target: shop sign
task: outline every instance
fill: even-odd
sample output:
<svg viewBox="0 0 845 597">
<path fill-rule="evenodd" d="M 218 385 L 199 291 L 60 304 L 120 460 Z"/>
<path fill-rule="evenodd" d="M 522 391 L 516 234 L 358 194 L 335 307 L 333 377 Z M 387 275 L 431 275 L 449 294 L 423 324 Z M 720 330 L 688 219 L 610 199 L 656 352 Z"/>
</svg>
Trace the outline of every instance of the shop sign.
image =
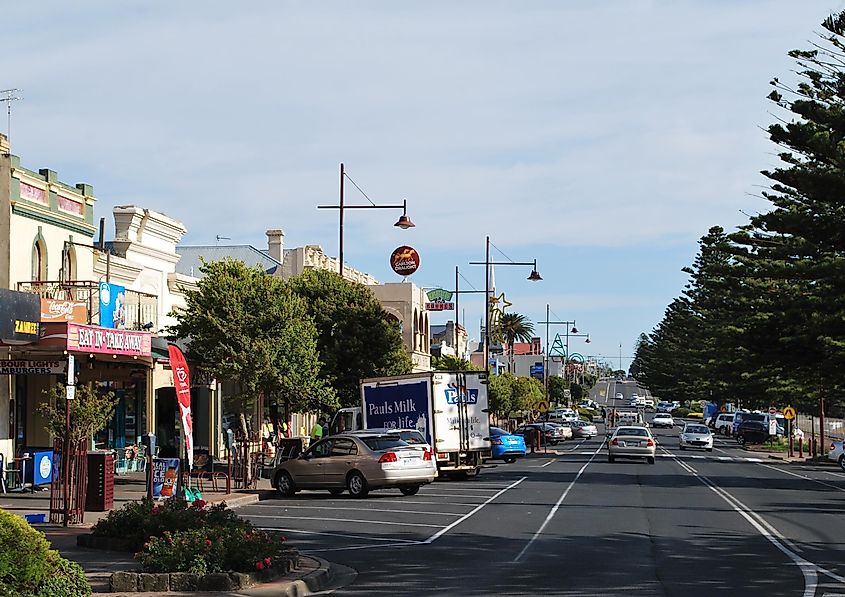
<svg viewBox="0 0 845 597">
<path fill-rule="evenodd" d="M 104 282 L 100 282 L 99 287 L 100 321 L 100 327 L 119 329 L 125 329 L 126 325 L 125 298 L 126 294 L 125 287 L 115 284 Z"/>
<path fill-rule="evenodd" d="M 9 360 L 5 359 L 0 361 L 0 375 L 63 375 L 66 370 L 66 363 L 62 361 L 14 360 Z"/>
<path fill-rule="evenodd" d="M 88 311 L 86 303 L 80 301 L 49 299 L 41 298 L 41 322 L 75 322 L 84 324 L 88 323 Z"/>
<path fill-rule="evenodd" d="M 70 351 L 133 356 L 151 356 L 151 336 L 149 332 L 100 328 L 69 323 L 67 323 L 67 349 Z"/>
<path fill-rule="evenodd" d="M 152 481 L 152 494 L 153 498 L 169 499 L 174 497 L 177 493 L 180 467 L 180 458 L 153 458 Z"/>
<path fill-rule="evenodd" d="M 394 272 L 402 276 L 407 276 L 412 274 L 419 268 L 420 262 L 420 257 L 417 251 L 413 248 L 409 246 L 400 246 L 393 251 L 390 258 L 390 263 Z"/>
<path fill-rule="evenodd" d="M 435 311 L 454 310 L 455 306 L 451 301 L 453 293 L 442 289 L 434 289 L 427 292 L 427 297 L 429 302 L 425 302 L 425 308 L 430 311 Z"/>
<path fill-rule="evenodd" d="M 38 341 L 40 329 L 40 297 L 36 294 L 20 292 L 4 289 L 0 289 L 0 343 L 13 344 L 26 344 Z"/>
</svg>

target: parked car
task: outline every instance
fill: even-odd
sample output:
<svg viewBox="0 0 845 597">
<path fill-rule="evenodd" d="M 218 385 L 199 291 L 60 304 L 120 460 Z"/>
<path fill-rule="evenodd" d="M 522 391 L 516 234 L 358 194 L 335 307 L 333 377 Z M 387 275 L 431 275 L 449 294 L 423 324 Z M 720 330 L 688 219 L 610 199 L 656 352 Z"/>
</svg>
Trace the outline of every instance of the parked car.
<svg viewBox="0 0 845 597">
<path fill-rule="evenodd" d="M 608 462 L 613 463 L 616 458 L 645 458 L 649 464 L 655 464 L 656 443 L 648 428 L 636 426 L 619 426 L 614 432 L 608 444 Z"/>
<path fill-rule="evenodd" d="M 670 413 L 675 408 L 673 404 L 674 403 L 662 401 L 657 404 L 656 409 L 656 413 Z"/>
<path fill-rule="evenodd" d="M 572 439 L 573 435 L 570 425 L 574 422 L 570 421 L 558 422 L 552 421 L 548 424 L 560 428 L 562 434 L 563 440 Z"/>
<path fill-rule="evenodd" d="M 681 432 L 679 438 L 679 446 L 682 451 L 688 448 L 699 448 L 712 452 L 713 448 L 713 437 L 709 428 L 702 424 L 687 423 Z"/>
<path fill-rule="evenodd" d="M 734 419 L 734 413 L 720 413 L 716 419 L 713 429 L 715 433 L 719 434 L 728 435 L 732 432 L 732 428 Z"/>
<path fill-rule="evenodd" d="M 535 439 L 537 431 L 541 430 L 541 442 L 552 445 L 556 445 L 565 440 L 567 431 L 571 438 L 571 430 L 564 431 L 564 428 L 552 422 L 542 422 L 540 423 L 531 423 L 519 427 L 512 433 L 522 436 L 526 444 L 530 445 L 536 441 Z"/>
<path fill-rule="evenodd" d="M 643 401 L 645 407 L 647 408 L 654 409 L 655 405 L 653 399 L 649 398 L 644 398 Z"/>
<path fill-rule="evenodd" d="M 597 428 L 593 423 L 582 421 L 576 421 L 569 423 L 573 438 L 583 438 L 590 439 L 593 437 L 597 436 Z"/>
<path fill-rule="evenodd" d="M 652 421 L 652 425 L 657 428 L 673 428 L 675 424 L 671 414 L 663 412 L 659 412 L 654 415 Z"/>
<path fill-rule="evenodd" d="M 431 483 L 437 475 L 436 470 L 431 466 L 432 454 L 430 450 L 420 451 L 394 434 L 358 432 L 334 435 L 317 442 L 301 455 L 277 465 L 272 474 L 272 484 L 281 496 L 290 496 L 303 489 L 326 489 L 333 495 L 338 495 L 347 489 L 352 497 L 364 498 L 370 490 L 388 488 L 399 488 L 404 495 L 415 495 L 422 485 Z"/>
<path fill-rule="evenodd" d="M 762 443 L 769 439 L 769 428 L 768 423 L 758 420 L 744 420 L 738 427 L 735 433 L 737 440 L 741 445 L 749 444 L 757 444 Z"/>
<path fill-rule="evenodd" d="M 599 407 L 597 403 L 590 399 L 581 401 L 578 405 L 578 408 L 589 409 L 598 409 Z"/>
<path fill-rule="evenodd" d="M 768 414 L 758 413 L 754 413 L 747 411 L 740 410 L 735 412 L 732 427 L 732 434 L 737 435 L 739 427 L 744 421 L 757 421 L 767 423 L 768 421 Z"/>
<path fill-rule="evenodd" d="M 842 469 L 845 470 L 845 447 L 842 440 L 835 440 L 831 442 L 828 458 L 831 461 L 837 462 Z"/>
<path fill-rule="evenodd" d="M 349 433 L 360 436 L 365 436 L 375 434 L 385 434 L 398 437 L 402 440 L 421 453 L 429 452 L 433 452 L 432 447 L 427 443 L 425 438 L 419 430 L 415 429 L 372 428 L 370 429 L 348 432 Z M 437 471 L 437 464 L 435 458 L 428 459 L 436 475 Z"/>
<path fill-rule="evenodd" d="M 490 426 L 490 438 L 492 446 L 492 459 L 501 459 L 508 463 L 512 463 L 526 454 L 527 450 L 525 441 L 523 435 L 512 434 L 503 429 Z"/>
<path fill-rule="evenodd" d="M 624 400 L 624 394 L 620 392 L 617 392 L 615 395 L 615 399 L 618 400 Z"/>
</svg>

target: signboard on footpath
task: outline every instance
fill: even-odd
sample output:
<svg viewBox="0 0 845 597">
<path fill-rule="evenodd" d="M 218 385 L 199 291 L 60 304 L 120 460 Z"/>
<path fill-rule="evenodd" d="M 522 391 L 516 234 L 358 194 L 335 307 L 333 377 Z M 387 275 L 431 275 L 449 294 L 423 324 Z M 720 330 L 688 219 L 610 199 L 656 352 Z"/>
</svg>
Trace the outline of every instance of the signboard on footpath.
<svg viewBox="0 0 845 597">
<path fill-rule="evenodd" d="M 132 356 L 151 356 L 151 336 L 150 332 L 101 328 L 67 323 L 67 350 L 72 351 L 105 354 L 114 354 Z"/>
<path fill-rule="evenodd" d="M 172 498 L 176 495 L 178 487 L 180 467 L 180 460 L 177 458 L 154 458 L 152 472 L 152 494 L 153 498 L 164 499 L 168 499 Z"/>
<path fill-rule="evenodd" d="M 63 375 L 66 370 L 66 363 L 58 360 L 53 361 L 25 360 L 6 360 L 0 360 L 0 375 Z"/>
</svg>

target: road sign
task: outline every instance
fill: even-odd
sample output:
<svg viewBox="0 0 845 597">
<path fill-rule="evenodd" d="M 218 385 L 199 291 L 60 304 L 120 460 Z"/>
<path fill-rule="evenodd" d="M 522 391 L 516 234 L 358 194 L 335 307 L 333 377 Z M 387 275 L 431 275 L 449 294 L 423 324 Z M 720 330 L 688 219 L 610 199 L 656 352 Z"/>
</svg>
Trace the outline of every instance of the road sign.
<svg viewBox="0 0 845 597">
<path fill-rule="evenodd" d="M 720 412 L 723 413 L 725 413 L 727 410 L 726 406 L 724 405 L 723 404 L 720 408 Z"/>
<path fill-rule="evenodd" d="M 548 412 L 549 406 L 547 402 L 545 401 L 541 401 L 538 406 L 538 409 L 540 413 L 544 414 Z"/>
<path fill-rule="evenodd" d="M 770 406 L 769 409 L 769 414 L 773 415 L 777 413 L 777 411 L 776 407 L 772 406 Z"/>
<path fill-rule="evenodd" d="M 790 406 L 787 406 L 783 411 L 784 418 L 787 420 L 792 420 L 796 418 L 796 412 L 794 408 Z"/>
</svg>

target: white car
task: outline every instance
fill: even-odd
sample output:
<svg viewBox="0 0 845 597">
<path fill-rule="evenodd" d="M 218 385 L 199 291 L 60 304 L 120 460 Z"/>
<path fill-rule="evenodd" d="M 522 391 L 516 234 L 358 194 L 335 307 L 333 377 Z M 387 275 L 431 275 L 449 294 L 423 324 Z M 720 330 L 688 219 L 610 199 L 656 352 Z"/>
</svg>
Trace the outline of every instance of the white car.
<svg viewBox="0 0 845 597">
<path fill-rule="evenodd" d="M 659 427 L 668 428 L 672 428 L 675 424 L 671 414 L 667 413 L 658 413 L 653 417 L 652 424 L 655 428 Z"/>
<path fill-rule="evenodd" d="M 666 401 L 657 403 L 656 411 L 659 413 L 670 413 L 676 407 L 670 402 L 664 402 Z"/>
<path fill-rule="evenodd" d="M 720 413 L 717 417 L 714 423 L 714 431 L 718 434 L 729 435 L 732 430 L 734 417 L 734 413 Z"/>
<path fill-rule="evenodd" d="M 624 394 L 620 392 L 617 392 L 615 395 L 615 399 L 618 400 L 624 400 Z"/>
<path fill-rule="evenodd" d="M 644 406 L 647 408 L 654 408 L 655 405 L 653 399 L 648 398 L 644 398 Z"/>
<path fill-rule="evenodd" d="M 713 451 L 713 437 L 709 428 L 702 424 L 698 423 L 687 423 L 680 434 L 680 449 L 684 450 L 688 448 L 697 448 L 709 451 Z"/>
<path fill-rule="evenodd" d="M 842 440 L 835 440 L 831 442 L 828 458 L 831 461 L 837 462 L 842 469 L 845 470 L 845 448 Z"/>
</svg>

